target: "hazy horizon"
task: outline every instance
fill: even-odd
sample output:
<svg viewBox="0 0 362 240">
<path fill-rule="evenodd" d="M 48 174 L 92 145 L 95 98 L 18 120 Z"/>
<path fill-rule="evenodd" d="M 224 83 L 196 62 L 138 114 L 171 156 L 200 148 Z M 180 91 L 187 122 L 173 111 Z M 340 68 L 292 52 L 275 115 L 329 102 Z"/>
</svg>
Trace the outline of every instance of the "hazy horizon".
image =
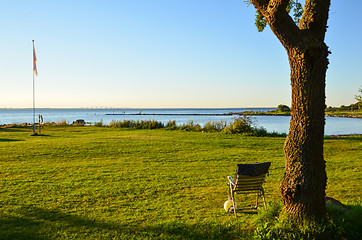
<svg viewBox="0 0 362 240">
<path fill-rule="evenodd" d="M 277 108 L 277 106 L 275 107 L 204 107 L 206 108 L 198 107 L 180 107 L 176 108 L 168 107 L 142 107 L 138 108 L 130 107 L 36 107 L 36 109 L 134 109 L 183 109 L 272 109 Z M 0 107 L 0 109 L 34 109 L 31 107 Z"/>
</svg>

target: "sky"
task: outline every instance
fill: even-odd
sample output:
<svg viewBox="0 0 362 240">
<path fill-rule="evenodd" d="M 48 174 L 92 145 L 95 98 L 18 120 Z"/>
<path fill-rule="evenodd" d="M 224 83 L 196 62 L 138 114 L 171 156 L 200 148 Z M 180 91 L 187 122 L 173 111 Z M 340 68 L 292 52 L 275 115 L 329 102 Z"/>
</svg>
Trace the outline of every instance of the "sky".
<svg viewBox="0 0 362 240">
<path fill-rule="evenodd" d="M 37 108 L 218 108 L 275 107 L 280 104 L 291 105 L 290 71 L 286 51 L 269 28 L 260 34 L 255 26 L 255 10 L 253 6 L 247 6 L 243 0 L 79 0 L 0 0 L 0 27 L 2 34 L 0 41 L 1 54 L 0 61 L 0 108 L 31 108 L 33 103 L 32 44 L 34 39 L 37 58 L 38 75 L 35 79 L 35 100 Z M 360 19 L 361 0 L 332 0 L 326 38 L 326 42 L 331 52 L 326 81 L 326 105 L 331 106 L 347 105 L 356 102 L 354 98 L 362 84 L 362 29 Z"/>
</svg>

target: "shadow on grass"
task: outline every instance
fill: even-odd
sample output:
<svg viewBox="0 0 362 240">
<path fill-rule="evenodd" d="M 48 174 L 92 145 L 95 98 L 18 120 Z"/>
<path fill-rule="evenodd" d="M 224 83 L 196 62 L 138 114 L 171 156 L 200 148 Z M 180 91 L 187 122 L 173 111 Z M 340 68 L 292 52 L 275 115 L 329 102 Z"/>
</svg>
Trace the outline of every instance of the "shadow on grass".
<svg viewBox="0 0 362 240">
<path fill-rule="evenodd" d="M 37 134 L 32 134 L 29 136 L 36 137 L 48 137 L 51 135 L 41 134 L 35 133 Z"/>
<path fill-rule="evenodd" d="M 60 238 L 65 239 L 69 238 L 84 239 L 179 239 L 234 239 L 239 230 L 237 225 L 227 226 L 214 221 L 194 224 L 190 224 L 173 220 L 166 222 L 143 226 L 134 224 L 121 224 L 114 222 L 104 222 L 77 215 L 30 206 L 23 206 L 11 215 L 0 216 L 0 239 L 22 239 L 37 240 L 56 239 Z"/>
<path fill-rule="evenodd" d="M 23 141 L 25 140 L 15 139 L 4 139 L 0 138 L 0 142 L 12 142 Z"/>
<path fill-rule="evenodd" d="M 6 128 L 0 127 L 0 132 L 26 132 L 30 130 L 27 128 Z"/>
<path fill-rule="evenodd" d="M 355 134 L 353 135 L 333 135 L 325 136 L 325 139 L 328 140 L 338 140 L 342 139 L 347 140 L 362 141 L 362 135 L 360 134 Z"/>
<path fill-rule="evenodd" d="M 237 210 L 237 216 L 240 217 L 250 217 L 250 215 L 256 215 L 259 213 L 255 210 Z"/>
</svg>

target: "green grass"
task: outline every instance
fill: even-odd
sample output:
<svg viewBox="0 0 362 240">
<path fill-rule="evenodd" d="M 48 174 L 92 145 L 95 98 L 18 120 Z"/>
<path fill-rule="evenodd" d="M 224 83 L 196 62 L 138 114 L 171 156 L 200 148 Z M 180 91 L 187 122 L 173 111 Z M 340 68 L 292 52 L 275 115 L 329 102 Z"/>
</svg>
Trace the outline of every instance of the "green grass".
<svg viewBox="0 0 362 240">
<path fill-rule="evenodd" d="M 31 136 L 31 129 L 26 127 L 10 128 L 0 128 L 0 239 L 249 239 L 258 227 L 258 212 L 242 212 L 237 219 L 224 211 L 223 204 L 227 199 L 227 175 L 234 176 L 236 169 L 236 164 L 269 161 L 273 162 L 265 186 L 267 202 L 280 203 L 279 185 L 284 173 L 284 156 L 283 151 L 284 137 L 257 137 L 227 134 L 220 132 L 203 133 L 165 130 L 137 130 L 88 126 L 47 126 L 42 130 L 43 136 Z M 361 136 L 325 140 L 325 155 L 328 178 L 327 195 L 351 206 L 361 206 L 361 178 L 362 140 Z"/>
</svg>

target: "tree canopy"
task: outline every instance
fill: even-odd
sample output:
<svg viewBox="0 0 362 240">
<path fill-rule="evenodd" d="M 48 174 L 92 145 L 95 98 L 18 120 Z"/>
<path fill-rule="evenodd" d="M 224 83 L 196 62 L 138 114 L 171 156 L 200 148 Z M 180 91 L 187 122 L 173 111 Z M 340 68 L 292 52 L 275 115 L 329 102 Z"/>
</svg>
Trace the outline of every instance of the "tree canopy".
<svg viewBox="0 0 362 240">
<path fill-rule="evenodd" d="M 360 87 L 358 91 L 360 94 L 355 95 L 355 100 L 357 100 L 357 103 L 360 110 L 362 107 L 362 86 L 361 89 Z"/>
</svg>

